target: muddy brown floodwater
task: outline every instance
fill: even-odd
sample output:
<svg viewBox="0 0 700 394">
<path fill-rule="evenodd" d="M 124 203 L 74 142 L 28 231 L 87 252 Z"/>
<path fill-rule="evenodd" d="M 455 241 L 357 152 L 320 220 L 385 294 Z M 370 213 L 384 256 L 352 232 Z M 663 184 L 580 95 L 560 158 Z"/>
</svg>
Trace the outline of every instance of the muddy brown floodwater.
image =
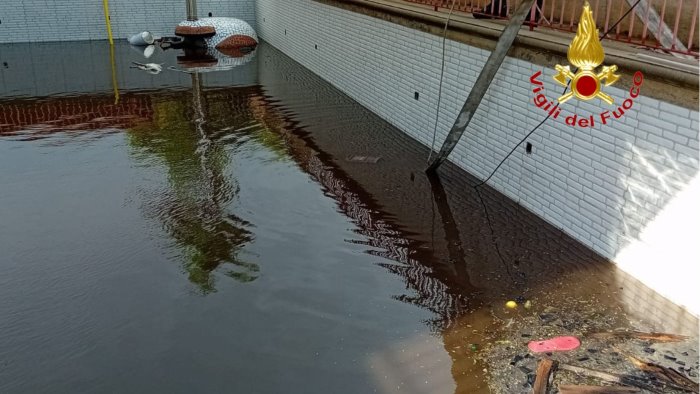
<svg viewBox="0 0 700 394">
<path fill-rule="evenodd" d="M 527 341 L 555 335 L 578 335 L 583 347 L 565 355 L 551 355 L 562 362 L 631 376 L 638 373 L 629 362 L 630 353 L 669 366 L 697 381 L 697 320 L 658 296 L 591 251 L 490 188 L 472 189 L 476 179 L 447 164 L 437 181 L 424 177 L 426 149 L 266 43 L 245 64 L 231 70 L 193 75 L 168 70 L 153 76 L 128 67 L 144 58 L 130 47 L 117 44 L 112 65 L 108 46 L 101 42 L 1 45 L 0 162 L 0 393 L 151 392 L 445 393 L 530 392 L 538 355 L 527 353 Z M 637 340 L 600 340 L 591 334 L 619 330 L 664 331 L 691 336 L 678 344 L 652 344 Z M 177 66 L 176 52 L 158 52 L 149 61 Z M 591 380 L 560 371 L 554 384 Z M 504 307 L 509 299 L 520 303 L 514 310 Z"/>
</svg>

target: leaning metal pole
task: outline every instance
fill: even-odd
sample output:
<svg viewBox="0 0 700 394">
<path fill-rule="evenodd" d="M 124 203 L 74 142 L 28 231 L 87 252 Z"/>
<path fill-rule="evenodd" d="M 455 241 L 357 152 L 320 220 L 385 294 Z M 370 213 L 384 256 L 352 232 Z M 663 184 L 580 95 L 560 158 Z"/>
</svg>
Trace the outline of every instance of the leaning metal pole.
<svg viewBox="0 0 700 394">
<path fill-rule="evenodd" d="M 497 43 L 495 48 L 487 60 L 455 122 L 448 134 L 439 152 L 431 162 L 429 166 L 426 170 L 427 173 L 434 173 L 437 169 L 447 158 L 457 144 L 471 120 L 499 68 L 518 33 L 526 17 L 529 10 L 533 9 L 534 0 L 523 0 L 511 18 L 509 23 L 503 31 Z"/>
<path fill-rule="evenodd" d="M 198 19 L 197 16 L 197 4 L 196 0 L 186 0 L 187 12 L 187 20 L 190 21 L 195 21 Z"/>
</svg>

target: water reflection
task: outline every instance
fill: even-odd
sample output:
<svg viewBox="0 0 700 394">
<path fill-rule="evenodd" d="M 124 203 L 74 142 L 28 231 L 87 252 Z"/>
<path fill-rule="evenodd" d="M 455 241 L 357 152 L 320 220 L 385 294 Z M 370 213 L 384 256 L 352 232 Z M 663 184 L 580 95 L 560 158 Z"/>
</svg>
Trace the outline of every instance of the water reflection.
<svg viewBox="0 0 700 394">
<path fill-rule="evenodd" d="M 248 63 L 255 57 L 257 52 L 255 48 L 242 50 L 238 48 L 234 49 L 225 49 L 219 50 L 211 48 L 185 48 L 183 55 L 177 56 L 177 63 L 184 71 L 198 73 L 230 70 Z"/>
<path fill-rule="evenodd" d="M 267 128 L 282 135 L 288 149 L 288 153 L 300 167 L 322 186 L 325 194 L 335 200 L 339 211 L 352 220 L 357 227 L 356 232 L 362 235 L 359 239 L 345 240 L 348 242 L 368 246 L 366 253 L 382 258 L 377 264 L 403 279 L 407 288 L 405 293 L 394 295 L 394 299 L 415 305 L 432 312 L 435 316 L 424 322 L 436 333 L 448 328 L 455 319 L 467 310 L 469 294 L 457 289 L 451 288 L 439 279 L 436 271 L 424 263 L 435 256 L 420 255 L 421 244 L 406 236 L 407 234 L 395 225 L 393 220 L 385 215 L 382 209 L 367 192 L 340 167 L 334 163 L 333 158 L 319 149 L 314 142 L 292 118 L 277 110 L 277 105 L 268 97 L 260 96 L 252 99 L 253 112 L 257 120 Z M 468 281 L 468 276 L 461 279 Z"/>
<path fill-rule="evenodd" d="M 475 353 L 468 350 L 468 343 L 483 343 L 485 334 L 494 329 L 489 309 L 484 309 L 484 301 L 480 296 L 483 291 L 473 285 L 470 278 L 458 224 L 442 184 L 436 181 L 425 197 L 432 199 L 434 210 L 431 225 L 439 227 L 433 233 L 443 233 L 447 259 L 446 264 L 441 263 L 444 250 L 430 247 L 401 226 L 376 200 L 377 194 L 370 194 L 337 163 L 335 158 L 320 148 L 313 137 L 307 132 L 308 127 L 301 127 L 296 113 L 286 114 L 281 105 L 271 98 L 262 96 L 252 99 L 252 106 L 256 119 L 268 129 L 280 134 L 287 145 L 288 153 L 300 167 L 322 186 L 324 193 L 335 200 L 338 210 L 353 221 L 357 227 L 354 231 L 363 236 L 358 239 L 347 239 L 346 242 L 367 246 L 365 253 L 379 257 L 376 264 L 402 279 L 405 285 L 404 291 L 391 297 L 395 300 L 416 306 L 431 313 L 423 322 L 433 334 L 442 340 L 451 364 L 451 378 L 435 376 L 431 383 L 432 388 L 440 387 L 447 393 L 454 383 L 456 393 L 489 392 L 483 371 L 486 366 Z M 442 365 L 444 353 L 412 337 L 372 357 L 378 368 L 379 378 L 388 391 L 415 379 L 412 369 L 422 370 L 426 364 Z M 406 366 L 406 354 L 410 351 L 421 356 L 412 363 Z M 392 386 L 385 381 L 387 378 L 397 384 Z"/>
<path fill-rule="evenodd" d="M 245 344 L 236 350 L 264 356 L 260 365 L 243 359 L 235 368 L 255 367 L 264 370 L 277 361 L 286 368 L 295 369 L 292 360 L 311 346 L 328 347 L 339 338 L 305 340 L 310 332 L 320 335 L 349 327 L 345 340 L 355 340 L 356 346 L 331 351 L 327 361 L 368 358 L 396 350 L 385 367 L 397 373 L 399 383 L 408 381 L 403 349 L 421 350 L 414 360 L 420 368 L 432 362 L 453 376 L 431 388 L 457 386 L 456 392 L 485 392 L 485 363 L 467 347 L 471 344 L 487 345 L 505 330 L 506 320 L 493 315 L 508 297 L 524 293 L 546 300 L 551 292 L 563 303 L 577 305 L 579 299 L 591 300 L 590 293 L 616 294 L 607 288 L 611 270 L 601 259 L 491 189 L 475 195 L 468 186 L 464 172 L 447 173 L 443 183 L 432 183 L 419 175 L 423 166 L 424 150 L 313 75 L 271 48 L 262 46 L 259 65 L 263 86 L 215 88 L 201 82 L 200 74 L 164 73 L 157 77 L 187 78 L 180 90 L 124 91 L 118 105 L 109 94 L 5 101 L 0 106 L 0 134 L 21 140 L 45 139 L 46 143 L 74 142 L 77 135 L 98 137 L 124 131 L 131 157 L 146 180 L 140 183 L 141 212 L 161 229 L 175 258 L 200 293 L 208 294 L 224 287 L 215 281 L 223 276 L 244 283 L 257 280 L 266 269 L 285 273 L 277 284 L 260 280 L 253 286 L 236 286 L 238 304 L 227 297 L 217 310 L 233 307 L 254 315 L 250 324 L 254 331 L 282 326 L 280 338 L 271 335 L 261 338 L 275 350 L 261 353 L 256 345 Z M 259 216 L 250 218 L 237 203 L 248 189 L 238 185 L 245 180 L 236 160 L 247 161 L 254 145 L 265 147 L 264 160 L 289 161 L 278 168 L 298 167 L 314 181 L 342 214 L 353 222 L 352 233 L 336 232 L 320 238 L 317 243 L 354 262 L 352 253 L 343 253 L 344 246 L 363 248 L 370 259 L 357 258 L 357 266 L 327 268 L 326 260 L 306 266 L 278 263 L 279 256 L 298 253 L 294 248 L 308 245 L 297 223 L 283 223 L 287 227 L 270 229 Z M 378 290 L 366 298 L 356 274 L 368 259 L 403 281 L 385 294 Z M 413 311 L 417 309 L 439 346 L 417 337 L 395 335 L 396 319 L 417 321 Z M 264 239 L 265 231 L 286 232 L 288 244 L 264 244 L 271 254 L 262 262 L 250 250 Z M 342 158 L 357 155 L 382 156 L 380 163 L 371 165 L 346 162 Z M 368 315 L 344 316 L 357 299 Z M 287 331 L 289 321 L 306 328 Z M 175 326 L 190 316 L 175 314 Z M 255 188 L 267 181 L 254 179 L 248 184 Z M 228 354 L 214 361 L 230 362 L 233 358 Z M 218 297 L 203 297 L 197 301 L 216 302 Z M 345 292 L 336 288 L 355 280 Z M 358 352 L 351 357 L 343 356 L 352 347 Z M 617 301 L 613 295 L 608 301 L 612 311 Z M 331 362 L 312 365 L 322 371 Z M 205 310 L 197 303 L 192 316 Z M 374 307 L 387 300 L 388 310 Z M 349 275 L 335 282 L 338 271 Z M 332 212 L 319 220 L 332 222 Z M 312 260 L 321 254 L 314 250 L 308 254 Z M 338 374 L 364 369 L 354 366 Z M 258 191 L 254 191 L 252 199 L 265 197 Z M 220 324 L 227 316 L 214 315 Z M 239 345 L 234 341 L 226 343 L 231 349 Z M 211 380 L 225 379 L 221 372 Z M 339 234 L 348 238 L 336 243 Z M 381 271 L 371 272 L 373 281 Z M 289 206 L 301 200 L 290 198 Z"/>
<path fill-rule="evenodd" d="M 228 48 L 217 48 L 195 45 L 183 45 L 181 41 L 174 42 L 169 39 L 164 39 L 157 43 L 162 50 L 167 50 L 174 49 L 178 50 L 176 61 L 178 68 L 173 66 L 167 67 L 171 70 L 192 73 L 205 73 L 221 71 L 226 71 L 246 65 L 255 58 L 257 51 L 257 46 L 239 46 Z M 144 54 L 145 57 L 151 57 Z"/>
<path fill-rule="evenodd" d="M 150 96 L 129 94 L 125 96 L 116 105 L 113 97 L 104 95 L 52 98 L 37 100 L 18 99 L 4 100 L 0 106 L 0 136 L 9 137 L 19 140 L 28 141 L 60 136 L 71 137 L 99 130 L 96 136 L 117 132 L 151 120 L 153 116 L 153 110 Z"/>
<path fill-rule="evenodd" d="M 202 97 L 201 84 L 198 74 L 192 74 L 193 92 L 191 100 L 180 94 L 156 98 L 153 104 L 154 114 L 152 122 L 143 123 L 128 130 L 128 141 L 135 149 L 135 156 L 141 161 L 151 164 L 154 158 L 167 167 L 169 189 L 154 195 L 143 206 L 148 215 L 158 219 L 179 248 L 185 261 L 183 265 L 189 279 L 204 293 L 215 291 L 213 272 L 223 265 L 226 275 L 240 282 L 250 282 L 258 278 L 260 266 L 241 257 L 241 249 L 254 238 L 250 229 L 251 225 L 230 210 L 239 189 L 235 178 L 229 174 L 228 169 L 231 160 L 224 144 L 205 123 L 209 114 L 206 100 Z M 245 94 L 229 96 L 229 111 L 215 110 L 215 116 L 228 115 L 225 119 L 233 124 L 245 123 Z"/>
</svg>

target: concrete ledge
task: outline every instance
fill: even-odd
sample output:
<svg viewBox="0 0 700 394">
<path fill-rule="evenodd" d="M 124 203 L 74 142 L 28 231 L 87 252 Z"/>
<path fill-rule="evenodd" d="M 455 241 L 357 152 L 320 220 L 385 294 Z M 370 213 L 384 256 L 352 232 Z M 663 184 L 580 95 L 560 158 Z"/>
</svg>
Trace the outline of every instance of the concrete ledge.
<svg viewBox="0 0 700 394">
<path fill-rule="evenodd" d="M 642 71 L 645 76 L 644 94 L 655 98 L 691 109 L 697 109 L 699 103 L 698 96 L 698 59 L 685 60 L 648 51 L 642 49 L 638 50 L 626 44 L 605 39 L 606 63 L 618 65 L 620 73 L 630 82 L 635 71 Z M 388 0 L 315 0 L 315 1 L 377 18 L 442 37 L 447 14 L 424 6 Z M 520 32 L 508 55 L 547 67 L 553 68 L 556 64 L 568 63 L 566 53 L 572 37 L 569 33 L 546 29 L 531 31 L 525 26 Z M 450 23 L 449 39 L 487 50 L 493 50 L 505 24 L 496 21 L 478 20 L 469 15 L 454 14 Z"/>
</svg>

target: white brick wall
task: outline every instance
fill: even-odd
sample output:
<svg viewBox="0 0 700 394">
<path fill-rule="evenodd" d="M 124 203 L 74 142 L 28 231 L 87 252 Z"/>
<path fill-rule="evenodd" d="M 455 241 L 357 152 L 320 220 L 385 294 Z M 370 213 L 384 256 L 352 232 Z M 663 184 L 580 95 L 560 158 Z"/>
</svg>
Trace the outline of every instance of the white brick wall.
<svg viewBox="0 0 700 394">
<path fill-rule="evenodd" d="M 1 0 L 0 5 L 0 43 L 19 42 L 86 40 L 106 39 L 107 35 L 102 5 L 102 1 L 68 0 Z M 123 39 L 130 35 L 146 30 L 158 35 L 173 35 L 176 24 L 186 18 L 186 7 L 185 0 L 111 0 L 109 3 L 114 39 Z M 205 18 L 211 12 L 213 16 L 235 17 L 247 21 L 255 27 L 255 0 L 198 0 L 198 15 Z"/>
<path fill-rule="evenodd" d="M 574 128 L 564 124 L 562 119 L 549 121 L 528 140 L 534 145 L 532 156 L 525 154 L 524 147 L 518 150 L 492 179 L 490 185 L 601 254 L 613 260 L 664 295 L 698 313 L 697 267 L 700 256 L 696 242 L 677 243 L 674 238 L 647 234 L 654 223 L 666 220 L 666 234 L 700 234 L 700 212 L 670 208 L 683 189 L 691 190 L 696 201 L 700 201 L 700 187 L 689 188 L 690 183 L 698 181 L 698 112 L 646 97 L 639 97 L 623 119 L 589 129 Z M 260 36 L 426 146 L 431 143 L 440 72 L 441 38 L 388 22 L 308 0 L 258 0 L 256 12 Z M 507 58 L 450 160 L 481 179 L 487 176 L 514 144 L 544 118 L 544 112 L 534 106 L 529 77 L 543 67 L 519 59 Z M 448 40 L 444 86 L 436 148 L 442 143 L 489 53 L 485 50 Z M 566 113 L 597 114 L 608 108 L 601 102 L 570 100 L 564 107 Z M 604 90 L 620 105 L 627 96 L 631 81 L 627 78 Z M 549 68 L 542 77 L 548 98 L 555 99 L 563 89 L 550 78 L 555 72 Z M 420 92 L 420 100 L 414 100 L 414 92 Z"/>
</svg>

